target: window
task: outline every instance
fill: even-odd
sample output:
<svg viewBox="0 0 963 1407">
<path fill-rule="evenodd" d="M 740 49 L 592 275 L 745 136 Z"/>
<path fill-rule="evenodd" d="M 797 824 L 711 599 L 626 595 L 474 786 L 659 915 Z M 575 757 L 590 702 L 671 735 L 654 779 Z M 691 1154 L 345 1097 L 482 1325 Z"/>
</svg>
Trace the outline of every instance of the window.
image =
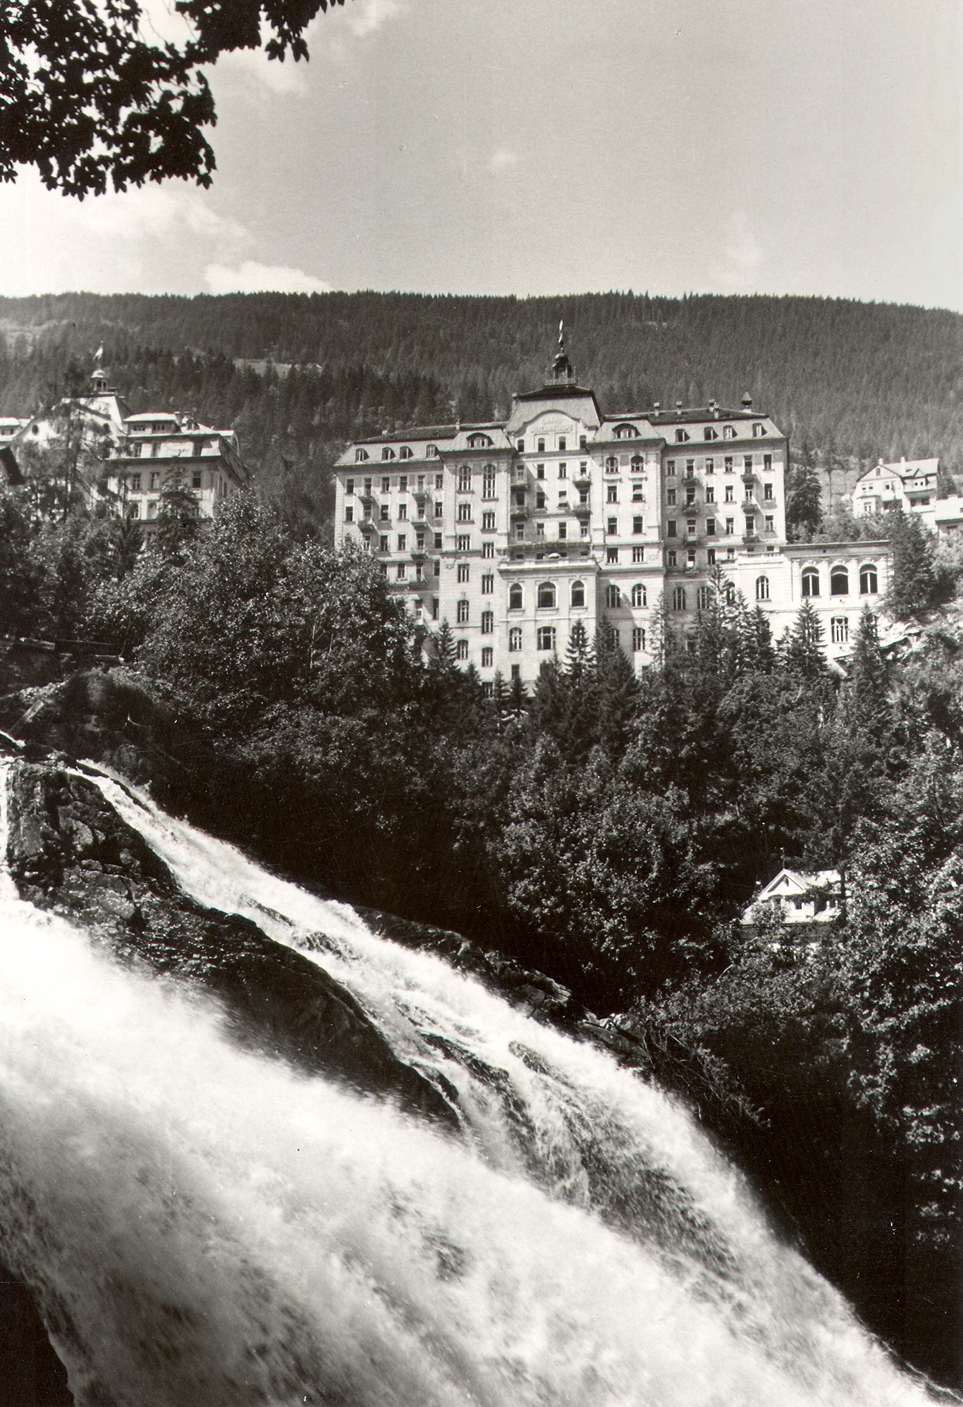
<svg viewBox="0 0 963 1407">
<path fill-rule="evenodd" d="M 607 530 L 606 528 L 607 535 L 617 535 L 617 520 L 614 516 L 607 519 Z"/>
<path fill-rule="evenodd" d="M 668 506 L 676 506 L 676 488 L 669 488 L 666 492 L 666 501 Z"/>
<path fill-rule="evenodd" d="M 443 545 L 443 535 L 436 532 L 433 536 L 435 550 L 440 550 Z"/>
<path fill-rule="evenodd" d="M 509 590 L 509 609 L 522 609 L 523 605 L 523 588 L 519 583 L 513 583 Z"/>
<path fill-rule="evenodd" d="M 752 431 L 753 437 L 763 437 L 767 433 L 765 428 L 762 424 L 753 424 Z"/>
<path fill-rule="evenodd" d="M 150 490 L 153 491 L 160 488 L 160 476 L 159 472 L 151 472 L 150 477 Z"/>
<path fill-rule="evenodd" d="M 844 617 L 836 617 L 831 619 L 831 641 L 835 644 L 844 644 L 848 642 L 848 620 Z"/>
<path fill-rule="evenodd" d="M 470 578 L 470 563 L 458 563 L 457 568 L 457 583 L 467 583 Z"/>
<path fill-rule="evenodd" d="M 860 568 L 860 593 L 864 595 L 869 594 L 877 594 L 878 590 L 878 579 L 876 565 L 868 564 Z"/>
<path fill-rule="evenodd" d="M 194 470 L 192 473 L 192 483 L 191 485 L 192 489 L 200 489 L 202 486 L 202 476 L 200 470 Z"/>
<path fill-rule="evenodd" d="M 457 510 L 457 518 L 459 522 L 468 522 L 472 521 L 472 504 L 468 501 L 459 502 Z"/>
<path fill-rule="evenodd" d="M 630 464 L 631 472 L 634 474 L 642 474 L 644 470 L 644 460 L 642 456 L 638 455 L 634 455 L 631 460 Z"/>
<path fill-rule="evenodd" d="M 565 462 L 560 462 L 558 465 L 558 475 L 559 479 L 567 479 L 567 466 Z"/>
<path fill-rule="evenodd" d="M 668 520 L 666 524 L 667 537 L 677 537 L 677 524 L 675 520 Z"/>
<path fill-rule="evenodd" d="M 511 679 L 520 681 L 521 675 L 520 666 L 517 664 L 511 664 Z"/>
<path fill-rule="evenodd" d="M 709 485 L 705 487 L 705 503 L 714 503 L 714 485 Z"/>
<path fill-rule="evenodd" d="M 687 554 L 687 566 L 691 568 L 696 565 L 696 554 L 694 548 L 689 548 Z"/>
<path fill-rule="evenodd" d="M 768 601 L 770 598 L 769 578 L 765 576 L 760 576 L 756 579 L 755 588 L 756 601 Z"/>
<path fill-rule="evenodd" d="M 435 474 L 435 487 L 436 491 L 442 490 L 444 486 L 444 474 Z"/>
<path fill-rule="evenodd" d="M 698 588 L 697 593 L 697 605 L 699 610 L 705 611 L 710 608 L 712 596 L 712 591 L 709 586 L 703 585 Z"/>
<path fill-rule="evenodd" d="M 540 651 L 546 651 L 553 652 L 556 647 L 556 631 L 554 627 L 550 626 L 544 626 L 537 629 L 537 649 Z"/>
<path fill-rule="evenodd" d="M 632 550 L 632 559 L 633 563 L 639 563 L 644 562 L 644 547 L 640 546 L 634 546 Z"/>
<path fill-rule="evenodd" d="M 764 499 L 772 501 L 774 499 L 773 486 L 771 483 L 764 483 Z"/>
<path fill-rule="evenodd" d="M 609 609 L 615 609 L 619 607 L 621 599 L 621 594 L 618 586 L 610 584 L 606 588 L 606 607 Z"/>
<path fill-rule="evenodd" d="M 346 480 L 345 490 L 347 495 L 353 495 L 354 491 L 354 479 L 350 478 Z"/>
<path fill-rule="evenodd" d="M 406 551 L 406 534 L 399 534 L 397 538 L 397 551 Z"/>
<path fill-rule="evenodd" d="M 518 453 L 524 453 L 524 449 L 525 445 L 524 439 L 517 439 L 516 446 Z"/>
<path fill-rule="evenodd" d="M 585 592 L 584 583 L 580 581 L 574 581 L 571 587 L 571 606 L 575 608 L 583 608 L 585 605 Z"/>
<path fill-rule="evenodd" d="M 725 523 L 725 529 L 726 535 L 730 536 L 734 534 L 734 518 L 726 518 Z"/>
<path fill-rule="evenodd" d="M 675 433 L 675 441 L 678 443 L 683 443 L 688 442 L 690 438 L 687 432 L 684 429 L 678 428 Z"/>
<path fill-rule="evenodd" d="M 695 502 L 695 488 L 691 486 L 687 488 L 686 495 L 686 506 L 692 506 Z"/>
<path fill-rule="evenodd" d="M 383 552 L 389 552 L 389 539 L 388 535 L 380 535 L 380 550 Z"/>
<path fill-rule="evenodd" d="M 691 518 L 687 520 L 687 534 L 690 538 L 696 536 L 697 523 L 697 519 Z"/>
<path fill-rule="evenodd" d="M 383 447 L 381 455 L 381 460 L 386 461 L 393 460 L 395 457 L 395 451 L 389 447 Z"/>
<path fill-rule="evenodd" d="M 735 427 L 728 425 L 723 428 L 723 439 L 734 439 L 736 435 Z"/>
<path fill-rule="evenodd" d="M 384 522 L 389 520 L 389 506 L 383 503 L 380 507 L 380 520 Z"/>
<path fill-rule="evenodd" d="M 818 597 L 820 594 L 820 582 L 818 570 L 814 568 L 806 568 L 802 574 L 802 594 L 804 598 L 813 597 Z"/>
<path fill-rule="evenodd" d="M 734 469 L 733 456 L 726 456 L 724 460 L 724 471 L 727 475 L 733 473 Z"/>
<path fill-rule="evenodd" d="M 642 516 L 635 516 L 633 519 L 633 535 L 641 535 L 644 531 L 644 520 Z"/>
<path fill-rule="evenodd" d="M 728 483 L 725 487 L 725 502 L 730 503 L 734 502 L 734 486 Z"/>
<path fill-rule="evenodd" d="M 687 609 L 686 592 L 684 587 L 679 586 L 673 590 L 672 603 L 672 608 L 678 611 Z"/>
<path fill-rule="evenodd" d="M 706 519 L 706 532 L 707 536 L 714 536 L 716 533 L 716 520 L 713 516 Z"/>
<path fill-rule="evenodd" d="M 677 554 L 675 550 L 668 550 L 666 556 L 666 563 L 669 568 L 675 568 L 677 565 Z"/>
<path fill-rule="evenodd" d="M 765 472 L 770 472 L 772 468 L 772 454 L 765 454 L 763 457 L 763 467 Z"/>
<path fill-rule="evenodd" d="M 391 488 L 391 479 L 388 477 L 383 477 L 381 482 L 382 492 L 388 493 Z"/>
<path fill-rule="evenodd" d="M 693 477 L 695 470 L 695 459 L 686 459 L 686 477 Z"/>
<path fill-rule="evenodd" d="M 765 517 L 765 531 L 772 534 L 775 530 L 774 525 L 774 515 L 768 514 Z"/>
<path fill-rule="evenodd" d="M 522 542 L 525 540 L 525 528 L 523 523 L 519 523 L 515 529 L 515 537 L 517 541 Z"/>
<path fill-rule="evenodd" d="M 706 475 L 713 475 L 714 471 L 714 460 L 708 457 L 705 461 L 704 471 Z"/>
<path fill-rule="evenodd" d="M 605 462 L 605 468 L 607 473 L 614 473 L 618 472 L 619 465 L 617 457 L 613 456 L 609 456 Z"/>
<path fill-rule="evenodd" d="M 416 536 L 416 546 L 417 550 L 422 551 L 425 546 L 425 542 L 424 533 L 420 532 Z"/>
<path fill-rule="evenodd" d="M 567 440 L 565 436 L 559 436 L 558 438 L 557 447 L 559 451 L 565 451 L 567 447 Z"/>
<path fill-rule="evenodd" d="M 406 578 L 406 563 L 399 563 L 397 566 L 397 579 L 402 580 Z"/>
<path fill-rule="evenodd" d="M 645 502 L 644 491 L 644 485 L 640 482 L 634 482 L 632 485 L 632 498 L 633 502 Z"/>
<path fill-rule="evenodd" d="M 522 649 L 522 629 L 519 627 L 514 627 L 509 630 L 508 645 L 509 652 L 520 652 Z"/>
<path fill-rule="evenodd" d="M 353 522 L 353 507 L 349 506 L 345 510 L 345 521 L 349 523 Z"/>
<path fill-rule="evenodd" d="M 487 434 L 478 433 L 470 436 L 468 440 L 469 447 L 476 448 L 490 447 L 493 444 L 491 439 Z"/>
<path fill-rule="evenodd" d="M 716 562 L 716 552 L 714 548 L 709 548 L 707 551 L 707 564 L 712 567 Z"/>
<path fill-rule="evenodd" d="M 407 492 L 408 486 L 408 475 L 401 475 L 398 482 L 399 492 Z"/>
<path fill-rule="evenodd" d="M 744 474 L 751 474 L 753 466 L 753 459 L 751 455 L 744 456 Z"/>
<path fill-rule="evenodd" d="M 645 587 L 642 583 L 637 583 L 632 587 L 631 594 L 631 603 L 634 608 L 646 607 L 647 603 L 647 595 Z"/>
<path fill-rule="evenodd" d="M 544 452 L 545 448 L 545 441 L 544 437 L 537 438 L 537 452 Z"/>
<path fill-rule="evenodd" d="M 646 640 L 644 627 L 633 627 L 632 632 L 632 648 L 634 652 L 644 651 L 646 647 Z"/>
<path fill-rule="evenodd" d="M 610 547 L 606 549 L 606 560 L 607 564 L 617 564 L 619 560 L 619 552 L 617 547 Z"/>
<path fill-rule="evenodd" d="M 456 642 L 456 659 L 461 660 L 467 660 L 469 656 L 469 647 L 467 639 L 461 639 Z"/>
<path fill-rule="evenodd" d="M 140 517 L 140 503 L 130 503 L 127 508 L 127 516 L 130 518 L 135 519 Z M 152 507 L 156 507 L 156 505 L 151 505 Z"/>
<path fill-rule="evenodd" d="M 355 462 L 363 462 L 368 460 L 369 456 L 365 450 L 360 448 L 355 450 Z"/>
<path fill-rule="evenodd" d="M 567 537 L 567 524 L 564 522 L 558 522 L 558 541 L 564 541 Z"/>
<path fill-rule="evenodd" d="M 618 484 L 609 484 L 607 488 L 607 503 L 618 503 Z"/>
<path fill-rule="evenodd" d="M 456 550 L 460 553 L 466 553 L 470 551 L 470 537 L 467 535 L 456 535 Z"/>
<path fill-rule="evenodd" d="M 483 472 L 483 498 L 488 499 L 493 499 L 496 495 L 496 471 L 494 465 L 486 465 Z"/>
<path fill-rule="evenodd" d="M 629 439 L 638 438 L 639 433 L 635 425 L 625 423 L 616 427 L 614 433 L 614 437 L 618 439 Z"/>
<path fill-rule="evenodd" d="M 398 507 L 398 516 L 399 520 L 407 520 L 407 504 L 401 503 Z"/>
<path fill-rule="evenodd" d="M 704 441 L 714 441 L 718 439 L 718 432 L 711 426 L 704 427 Z"/>
<path fill-rule="evenodd" d="M 537 604 L 538 608 L 554 608 L 556 605 L 556 589 L 553 583 L 548 582 L 539 584 L 537 594 Z"/>
<path fill-rule="evenodd" d="M 399 452 L 399 457 L 403 460 L 407 460 L 413 458 L 413 453 L 410 447 L 406 446 L 402 446 Z"/>
<path fill-rule="evenodd" d="M 546 496 L 544 490 L 538 489 L 536 493 L 535 506 L 538 508 L 545 508 L 546 504 Z"/>
<path fill-rule="evenodd" d="M 467 623 L 469 619 L 469 601 L 466 599 L 460 599 L 456 604 L 456 623 Z"/>
<path fill-rule="evenodd" d="M 536 525 L 536 539 L 540 540 L 544 540 L 545 534 L 545 527 L 544 522 L 539 521 Z"/>
<path fill-rule="evenodd" d="M 481 594 L 493 594 L 494 588 L 494 575 L 490 573 L 485 573 L 481 579 Z"/>
<path fill-rule="evenodd" d="M 471 470 L 469 466 L 460 466 L 458 473 L 458 492 L 471 492 Z"/>
<path fill-rule="evenodd" d="M 482 648 L 481 657 L 481 662 L 482 668 L 491 668 L 493 665 L 493 647 L 487 646 Z"/>
<path fill-rule="evenodd" d="M 849 581 L 848 570 L 844 567 L 834 567 L 831 572 L 830 583 L 831 595 L 845 595 L 849 593 Z"/>
<path fill-rule="evenodd" d="M 666 477 L 674 477 L 676 473 L 676 462 L 673 458 L 666 461 Z"/>
<path fill-rule="evenodd" d="M 481 612 L 480 625 L 481 633 L 486 634 L 491 634 L 494 630 L 494 614 L 492 610 L 488 609 Z"/>
<path fill-rule="evenodd" d="M 434 506 L 434 518 L 440 518 L 443 516 L 443 501 L 435 501 Z"/>
<path fill-rule="evenodd" d="M 493 542 L 489 540 L 482 543 L 482 557 L 486 559 L 490 559 L 494 557 L 495 553 L 495 546 Z"/>
</svg>

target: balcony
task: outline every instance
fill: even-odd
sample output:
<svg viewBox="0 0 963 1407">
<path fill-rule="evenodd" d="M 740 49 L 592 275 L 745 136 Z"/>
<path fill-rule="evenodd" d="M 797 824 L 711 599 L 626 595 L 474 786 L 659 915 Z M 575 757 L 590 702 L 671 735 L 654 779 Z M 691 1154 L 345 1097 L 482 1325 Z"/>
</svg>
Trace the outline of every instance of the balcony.
<svg viewBox="0 0 963 1407">
<path fill-rule="evenodd" d="M 577 517 L 584 519 L 589 517 L 592 511 L 590 502 L 586 501 L 574 505 L 571 510 Z"/>
<path fill-rule="evenodd" d="M 573 482 L 578 485 L 587 485 L 591 483 L 591 473 L 587 470 L 580 470 L 573 475 Z"/>
</svg>

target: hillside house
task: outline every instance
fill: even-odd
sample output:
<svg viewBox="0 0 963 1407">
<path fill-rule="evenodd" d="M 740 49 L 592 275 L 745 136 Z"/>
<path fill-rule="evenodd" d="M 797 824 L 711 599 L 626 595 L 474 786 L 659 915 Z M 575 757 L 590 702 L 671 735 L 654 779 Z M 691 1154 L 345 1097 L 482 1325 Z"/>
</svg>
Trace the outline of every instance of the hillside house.
<svg viewBox="0 0 963 1407">
<path fill-rule="evenodd" d="M 837 870 L 825 870 L 809 872 L 783 868 L 763 887 L 743 913 L 741 923 L 751 925 L 759 922 L 767 910 L 774 911 L 784 924 L 830 923 L 839 917 L 842 891 L 841 876 Z"/>
</svg>

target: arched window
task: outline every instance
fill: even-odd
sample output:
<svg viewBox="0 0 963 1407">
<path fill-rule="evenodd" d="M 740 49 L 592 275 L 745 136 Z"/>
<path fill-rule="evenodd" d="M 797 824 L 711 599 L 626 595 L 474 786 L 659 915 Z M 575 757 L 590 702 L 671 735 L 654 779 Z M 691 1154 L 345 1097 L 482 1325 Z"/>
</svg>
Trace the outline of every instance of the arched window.
<svg viewBox="0 0 963 1407">
<path fill-rule="evenodd" d="M 610 456 L 606 459 L 605 464 L 606 472 L 611 473 L 616 473 L 619 467 L 618 458 L 615 456 Z"/>
<path fill-rule="evenodd" d="M 849 592 L 849 581 L 848 570 L 844 567 L 834 567 L 831 572 L 830 586 L 831 588 L 831 595 L 847 595 Z"/>
<path fill-rule="evenodd" d="M 642 474 L 644 467 L 644 458 L 640 455 L 634 455 L 631 460 L 631 470 L 633 474 Z"/>
<path fill-rule="evenodd" d="M 402 446 L 399 452 L 399 457 L 403 460 L 410 460 L 413 456 L 412 449 L 408 446 Z"/>
<path fill-rule="evenodd" d="M 550 582 L 544 582 L 538 585 L 537 598 L 537 606 L 540 608 L 552 608 L 556 606 L 556 589 L 554 584 Z"/>
<path fill-rule="evenodd" d="M 522 629 L 519 627 L 512 627 L 509 632 L 509 638 L 508 647 L 510 652 L 517 652 L 522 650 Z"/>
<path fill-rule="evenodd" d="M 383 461 L 386 461 L 395 459 L 395 451 L 389 447 L 384 447 L 382 450 L 381 457 Z"/>
<path fill-rule="evenodd" d="M 645 586 L 640 582 L 632 586 L 631 597 L 631 605 L 636 608 L 647 606 L 647 598 Z"/>
<path fill-rule="evenodd" d="M 554 627 L 549 626 L 547 627 L 540 627 L 537 631 L 537 649 L 540 651 L 554 651 L 556 647 L 556 632 Z"/>
<path fill-rule="evenodd" d="M 610 584 L 606 588 L 606 606 L 610 609 L 615 609 L 619 607 L 621 598 L 619 586 Z"/>
<path fill-rule="evenodd" d="M 687 605 L 685 588 L 680 586 L 675 588 L 673 592 L 672 603 L 673 609 L 678 611 L 685 610 Z"/>
<path fill-rule="evenodd" d="M 468 440 L 469 446 L 473 448 L 490 447 L 493 443 L 491 439 L 487 434 L 472 434 Z"/>
<path fill-rule="evenodd" d="M 820 582 L 819 573 L 816 568 L 806 568 L 802 574 L 802 594 L 804 598 L 815 597 L 819 597 L 820 593 Z"/>
<path fill-rule="evenodd" d="M 467 492 L 471 490 L 471 470 L 469 466 L 460 466 L 458 473 L 458 492 Z"/>
<path fill-rule="evenodd" d="M 710 608 L 712 596 L 712 589 L 706 585 L 698 587 L 697 596 L 697 601 L 698 609 L 702 611 L 706 611 Z"/>
<path fill-rule="evenodd" d="M 585 607 L 585 589 L 583 581 L 574 581 L 571 587 L 571 603 L 572 607 Z"/>
<path fill-rule="evenodd" d="M 868 594 L 877 594 L 878 590 L 878 578 L 876 566 L 873 564 L 868 564 L 861 567 L 860 572 L 860 593 L 865 595 Z"/>
<path fill-rule="evenodd" d="M 683 429 L 680 428 L 675 431 L 675 441 L 678 443 L 684 443 L 689 441 L 690 437 L 688 433 Z"/>
<path fill-rule="evenodd" d="M 755 591 L 757 601 L 765 601 L 769 600 L 769 581 L 768 577 L 763 575 L 756 578 Z"/>
<path fill-rule="evenodd" d="M 718 439 L 718 433 L 711 425 L 704 428 L 704 440 L 709 441 L 713 441 Z"/>
<path fill-rule="evenodd" d="M 355 453 L 355 462 L 362 462 L 367 461 L 369 457 L 367 452 L 364 449 L 358 448 Z"/>
<path fill-rule="evenodd" d="M 615 438 L 622 439 L 627 439 L 638 438 L 638 431 L 636 426 L 626 423 L 616 427 L 614 432 Z"/>
<path fill-rule="evenodd" d="M 523 605 L 523 589 L 521 584 L 516 583 L 511 585 L 509 592 L 509 609 L 522 609 Z"/>
<path fill-rule="evenodd" d="M 724 589 L 726 604 L 729 608 L 735 606 L 736 602 L 736 591 L 735 587 L 731 582 L 727 582 Z"/>
</svg>

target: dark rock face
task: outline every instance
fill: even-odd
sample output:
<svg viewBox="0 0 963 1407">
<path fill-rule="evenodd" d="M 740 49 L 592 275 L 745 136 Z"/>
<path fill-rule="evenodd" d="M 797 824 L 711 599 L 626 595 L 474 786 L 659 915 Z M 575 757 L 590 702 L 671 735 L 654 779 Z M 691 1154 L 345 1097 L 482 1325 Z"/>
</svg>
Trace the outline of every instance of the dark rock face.
<svg viewBox="0 0 963 1407">
<path fill-rule="evenodd" d="M 387 1094 L 408 1109 L 455 1126 L 458 1121 L 444 1097 L 424 1076 L 399 1060 L 351 995 L 306 957 L 271 940 L 247 920 L 206 910 L 180 892 L 166 868 L 140 837 L 121 820 L 91 782 L 56 763 L 15 763 L 10 786 L 9 867 L 22 898 L 79 924 L 120 961 L 189 983 L 217 998 L 232 1037 L 244 1045 L 285 1060 L 310 1073 L 328 1073 L 361 1090 Z"/>
</svg>

